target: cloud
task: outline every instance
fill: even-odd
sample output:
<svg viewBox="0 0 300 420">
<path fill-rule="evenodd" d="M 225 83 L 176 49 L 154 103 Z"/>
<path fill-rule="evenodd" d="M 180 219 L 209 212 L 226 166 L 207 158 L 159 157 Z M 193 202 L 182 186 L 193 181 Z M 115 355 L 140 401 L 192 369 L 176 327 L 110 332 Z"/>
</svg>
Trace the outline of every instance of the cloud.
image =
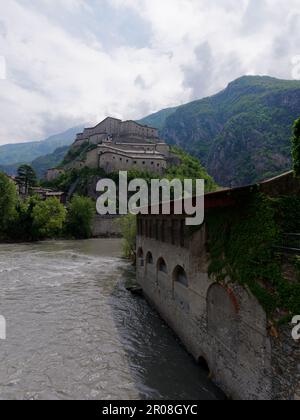
<svg viewBox="0 0 300 420">
<path fill-rule="evenodd" d="M 0 56 L 5 56 L 7 65 L 7 80 L 0 80 L 0 143 L 5 143 L 43 138 L 48 135 L 85 122 L 95 123 L 108 115 L 124 118 L 139 118 L 150 112 L 215 93 L 233 79 L 244 74 L 268 74 L 284 78 L 292 78 L 291 58 L 300 53 L 300 11 L 298 0 L 240 0 L 118 0 L 11 0 L 2 4 L 0 23 Z"/>
</svg>

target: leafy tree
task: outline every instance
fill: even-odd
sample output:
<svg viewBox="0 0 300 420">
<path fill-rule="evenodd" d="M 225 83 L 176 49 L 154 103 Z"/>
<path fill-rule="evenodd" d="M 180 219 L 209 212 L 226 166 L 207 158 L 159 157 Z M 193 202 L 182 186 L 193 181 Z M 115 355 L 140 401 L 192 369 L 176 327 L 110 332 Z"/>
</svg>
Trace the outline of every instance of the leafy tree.
<svg viewBox="0 0 300 420">
<path fill-rule="evenodd" d="M 95 215 L 95 204 L 91 198 L 75 195 L 72 199 L 68 210 L 67 225 L 67 229 L 68 233 L 77 239 L 83 239 L 91 237 L 92 233 L 91 227 L 93 219 Z"/>
<path fill-rule="evenodd" d="M 18 169 L 18 174 L 16 178 L 16 180 L 19 186 L 24 194 L 27 195 L 32 187 L 34 187 L 37 183 L 37 179 L 36 174 L 32 167 L 27 164 L 23 164 L 25 165 L 21 165 Z"/>
<path fill-rule="evenodd" d="M 9 226 L 9 222 L 14 218 L 15 214 L 15 208 L 17 201 L 17 195 L 16 188 L 13 182 L 4 174 L 0 172 L 0 232 L 4 232 Z"/>
<path fill-rule="evenodd" d="M 293 168 L 296 176 L 300 178 L 300 117 L 299 119 L 295 121 L 294 128 L 294 133 L 292 141 L 292 148 L 293 164 Z"/>
<path fill-rule="evenodd" d="M 39 239 L 46 238 L 53 238 L 59 236 L 62 232 L 64 224 L 66 219 L 67 211 L 57 198 L 51 198 L 45 201 L 39 201 L 34 207 L 32 212 L 33 224 L 33 229 L 37 231 L 37 236 Z"/>
<path fill-rule="evenodd" d="M 135 258 L 136 246 L 136 237 L 137 229 L 136 225 L 137 221 L 135 215 L 128 214 L 127 216 L 123 217 L 116 222 L 121 226 L 121 228 L 123 239 L 123 251 L 124 257 L 133 259 Z"/>
</svg>

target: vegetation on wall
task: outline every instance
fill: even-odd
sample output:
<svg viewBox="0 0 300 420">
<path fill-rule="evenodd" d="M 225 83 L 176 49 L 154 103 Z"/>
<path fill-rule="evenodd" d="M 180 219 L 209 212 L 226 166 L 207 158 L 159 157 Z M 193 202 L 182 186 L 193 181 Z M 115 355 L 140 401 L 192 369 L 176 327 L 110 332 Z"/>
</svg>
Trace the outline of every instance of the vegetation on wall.
<svg viewBox="0 0 300 420">
<path fill-rule="evenodd" d="M 292 283 L 283 277 L 280 255 L 276 251 L 274 247 L 280 243 L 284 225 L 281 218 L 282 207 L 289 210 L 285 217 L 294 212 L 293 203 L 297 200 L 300 207 L 300 198 L 296 196 L 289 206 L 287 198 L 273 200 L 260 193 L 253 193 L 244 198 L 243 206 L 236 210 L 232 209 L 223 211 L 222 215 L 212 211 L 207 217 L 207 222 L 209 233 L 209 248 L 211 256 L 211 261 L 208 273 L 220 282 L 230 281 L 237 282 L 249 288 L 267 312 L 269 317 L 279 321 L 288 316 L 300 313 L 300 283 Z M 299 224 L 298 219 L 294 224 Z"/>
<path fill-rule="evenodd" d="M 293 133 L 292 146 L 293 166 L 294 171 L 296 176 L 300 178 L 300 117 L 299 119 L 295 121 Z"/>
</svg>

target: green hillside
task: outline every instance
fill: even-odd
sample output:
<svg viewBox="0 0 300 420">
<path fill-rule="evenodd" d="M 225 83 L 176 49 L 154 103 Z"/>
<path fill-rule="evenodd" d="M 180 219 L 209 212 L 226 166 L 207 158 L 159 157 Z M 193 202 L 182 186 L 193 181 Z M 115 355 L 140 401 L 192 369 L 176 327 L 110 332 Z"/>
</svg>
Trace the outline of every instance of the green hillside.
<svg viewBox="0 0 300 420">
<path fill-rule="evenodd" d="M 227 88 L 218 94 L 211 97 L 189 103 L 176 109 L 165 118 L 165 111 L 160 115 L 156 114 L 157 121 L 166 119 L 162 126 L 156 125 L 160 130 L 162 137 L 170 144 L 179 146 L 200 159 L 210 175 L 221 185 L 232 186 L 249 184 L 280 173 L 291 168 L 291 132 L 293 123 L 300 115 L 300 81 L 286 81 L 269 77 L 245 76 L 229 84 Z M 154 121 L 151 116 L 142 120 L 146 124 Z"/>
<path fill-rule="evenodd" d="M 53 153 L 56 149 L 64 146 L 68 146 L 72 144 L 77 133 L 82 130 L 82 127 L 76 127 L 68 130 L 64 132 L 50 137 L 42 141 L 38 142 L 33 142 L 14 144 L 9 144 L 0 146 L 0 165 L 12 165 L 20 162 L 24 162 L 29 163 L 38 157 L 47 155 Z"/>
</svg>

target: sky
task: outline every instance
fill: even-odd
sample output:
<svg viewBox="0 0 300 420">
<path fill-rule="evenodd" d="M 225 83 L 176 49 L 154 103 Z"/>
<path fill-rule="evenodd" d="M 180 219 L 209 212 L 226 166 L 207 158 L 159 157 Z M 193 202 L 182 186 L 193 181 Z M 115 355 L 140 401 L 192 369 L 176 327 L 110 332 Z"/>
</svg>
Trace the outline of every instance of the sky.
<svg viewBox="0 0 300 420">
<path fill-rule="evenodd" d="M 123 119 L 137 119 L 164 108 L 181 104 L 213 94 L 226 87 L 229 82 L 245 74 L 269 75 L 285 79 L 300 78 L 300 0 L 76 0 L 0 0 L 0 144 L 37 140 L 81 124 L 94 125 L 108 115 Z"/>
</svg>

